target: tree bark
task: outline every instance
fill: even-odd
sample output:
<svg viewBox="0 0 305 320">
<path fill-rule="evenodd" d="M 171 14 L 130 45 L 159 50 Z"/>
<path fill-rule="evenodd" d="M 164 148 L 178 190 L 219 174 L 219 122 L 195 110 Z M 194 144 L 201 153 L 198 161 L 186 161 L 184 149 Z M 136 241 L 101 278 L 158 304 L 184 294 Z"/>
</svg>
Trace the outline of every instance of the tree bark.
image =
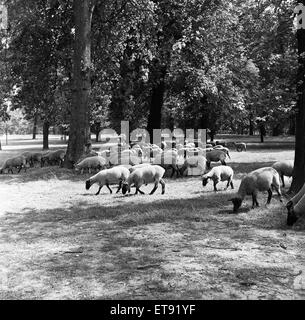
<svg viewBox="0 0 305 320">
<path fill-rule="evenodd" d="M 72 168 L 85 149 L 85 144 L 89 137 L 90 126 L 89 123 L 89 99 L 91 91 L 91 26 L 93 10 L 95 5 L 95 1 L 85 0 L 74 0 L 73 5 L 75 28 L 75 38 L 73 62 L 73 88 L 70 125 L 69 140 L 66 159 L 65 160 L 65 167 Z"/>
<path fill-rule="evenodd" d="M 299 64 L 298 69 L 297 104 L 296 129 L 295 154 L 294 168 L 293 175 L 293 180 L 291 185 L 290 192 L 294 193 L 298 192 L 303 185 L 305 180 L 305 84 L 304 80 L 305 76 L 305 60 L 304 56 L 305 48 L 305 29 L 297 29 L 298 53 L 298 62 Z M 305 6 L 305 1 L 301 1 Z"/>
<path fill-rule="evenodd" d="M 43 150 L 48 150 L 49 148 L 49 131 L 50 123 L 49 125 L 48 121 L 44 121 L 43 126 Z"/>
<path fill-rule="evenodd" d="M 38 117 L 36 114 L 34 117 L 33 129 L 33 133 L 32 138 L 34 140 L 36 139 L 37 131 L 37 127 Z"/>
<path fill-rule="evenodd" d="M 254 135 L 254 126 L 252 117 L 250 117 L 249 122 L 249 135 L 252 136 Z"/>
<path fill-rule="evenodd" d="M 149 132 L 151 143 L 153 143 L 153 129 L 161 129 L 162 114 L 162 110 L 164 98 L 165 88 L 165 83 L 166 67 L 161 67 L 160 77 L 157 82 L 153 87 L 152 89 L 152 93 L 150 106 L 150 110 L 148 120 L 147 131 Z"/>
</svg>

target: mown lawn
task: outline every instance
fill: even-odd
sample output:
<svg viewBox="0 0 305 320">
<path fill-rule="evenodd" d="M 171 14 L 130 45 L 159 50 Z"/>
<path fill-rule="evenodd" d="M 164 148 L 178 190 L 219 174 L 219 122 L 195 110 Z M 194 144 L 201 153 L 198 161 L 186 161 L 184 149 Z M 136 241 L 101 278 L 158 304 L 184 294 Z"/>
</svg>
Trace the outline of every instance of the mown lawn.
<svg viewBox="0 0 305 320">
<path fill-rule="evenodd" d="M 265 206 L 267 194 L 260 194 L 259 199 L 261 205 L 260 209 L 250 210 L 251 202 L 248 198 L 239 214 L 232 214 L 232 205 L 228 200 L 235 190 L 213 192 L 211 183 L 203 190 L 199 177 L 166 180 L 166 194 L 162 196 L 159 189 L 153 196 L 145 195 L 134 196 L 110 195 L 106 187 L 99 196 L 94 196 L 97 186 L 86 192 L 84 182 L 88 176 L 75 175 L 67 169 L 52 168 L 33 168 L 27 173 L 19 175 L 0 175 L 1 209 L 0 207 L 0 299 L 249 299 L 305 299 L 305 224 L 303 220 L 292 228 L 286 227 L 286 209 L 275 196 L 269 207 Z M 231 152 L 232 161 L 227 163 L 235 169 L 235 189 L 237 189 L 243 174 L 257 168 L 271 164 L 278 159 L 293 159 L 293 151 L 270 150 L 244 153 Z M 147 194 L 152 186 L 142 187 Z"/>
</svg>

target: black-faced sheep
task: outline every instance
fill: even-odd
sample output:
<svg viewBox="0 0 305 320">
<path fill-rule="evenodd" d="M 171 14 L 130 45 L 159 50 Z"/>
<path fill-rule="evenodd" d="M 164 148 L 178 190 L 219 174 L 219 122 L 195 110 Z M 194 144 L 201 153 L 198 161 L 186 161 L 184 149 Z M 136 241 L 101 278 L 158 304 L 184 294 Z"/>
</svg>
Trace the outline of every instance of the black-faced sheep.
<svg viewBox="0 0 305 320">
<path fill-rule="evenodd" d="M 218 166 L 213 168 L 212 169 L 212 170 L 202 176 L 202 183 L 204 188 L 207 184 L 209 180 L 212 180 L 214 185 L 214 190 L 216 193 L 217 189 L 217 184 L 221 181 L 227 181 L 226 191 L 231 184 L 231 188 L 234 189 L 233 182 L 233 177 L 234 173 L 232 168 L 228 166 Z"/>
<path fill-rule="evenodd" d="M 119 184 L 119 186 L 117 190 L 117 194 L 119 192 L 122 187 L 122 183 L 127 180 L 130 174 L 129 170 L 126 167 L 122 166 L 118 166 L 113 168 L 103 170 L 98 173 L 90 178 L 86 181 L 86 190 L 89 190 L 90 188 L 93 184 L 97 184 L 99 185 L 99 189 L 96 195 L 100 195 L 99 194 L 101 190 L 104 185 L 109 189 L 110 193 L 112 193 L 112 188 L 111 190 L 110 185 Z"/>
<path fill-rule="evenodd" d="M 280 178 L 278 172 L 274 168 L 268 167 L 264 167 L 251 172 L 245 176 L 242 180 L 238 191 L 235 197 L 229 200 L 233 202 L 233 212 L 237 212 L 241 205 L 246 195 L 252 195 L 252 208 L 259 205 L 257 200 L 257 196 L 259 191 L 268 191 L 268 195 L 267 204 L 269 204 L 271 200 L 272 196 L 272 187 L 274 187 L 278 194 L 282 203 L 282 196 L 280 188 Z"/>
<path fill-rule="evenodd" d="M 165 192 L 165 183 L 162 178 L 165 172 L 165 169 L 160 166 L 156 165 L 150 165 L 152 166 L 148 166 L 140 168 L 139 168 L 132 172 L 128 178 L 127 181 L 123 182 L 122 191 L 123 194 L 126 194 L 127 191 L 130 192 L 130 187 L 134 184 L 136 188 L 136 190 L 135 194 L 138 194 L 139 191 L 141 194 L 145 194 L 140 189 L 141 186 L 145 184 L 154 183 L 154 187 L 150 193 L 151 196 L 157 189 L 158 187 L 159 182 L 162 186 L 162 194 L 166 193 Z"/>
<path fill-rule="evenodd" d="M 106 163 L 106 161 L 103 157 L 95 156 L 96 157 L 92 157 L 86 158 L 80 162 L 75 165 L 75 170 L 76 172 L 81 171 L 81 175 L 85 171 L 83 170 L 88 169 L 88 172 L 91 173 L 91 169 L 100 170 L 105 167 Z"/>
<path fill-rule="evenodd" d="M 23 156 L 18 156 L 16 157 L 10 158 L 5 161 L 3 165 L 0 169 L 0 171 L 1 175 L 4 171 L 4 170 L 8 169 L 8 174 L 10 171 L 13 175 L 13 168 L 19 168 L 18 172 L 19 174 L 21 170 L 23 167 L 26 172 L 27 166 L 26 158 Z"/>
<path fill-rule="evenodd" d="M 226 159 L 227 154 L 224 152 L 220 150 L 215 149 L 206 153 L 207 168 L 210 168 L 211 166 L 211 162 L 218 162 L 220 161 L 222 165 L 226 165 L 225 159 Z"/>
<path fill-rule="evenodd" d="M 286 205 L 287 211 L 288 209 L 287 224 L 288 226 L 292 226 L 305 212 L 305 183 L 303 186 L 296 195 L 292 198 L 290 200 Z"/>
</svg>

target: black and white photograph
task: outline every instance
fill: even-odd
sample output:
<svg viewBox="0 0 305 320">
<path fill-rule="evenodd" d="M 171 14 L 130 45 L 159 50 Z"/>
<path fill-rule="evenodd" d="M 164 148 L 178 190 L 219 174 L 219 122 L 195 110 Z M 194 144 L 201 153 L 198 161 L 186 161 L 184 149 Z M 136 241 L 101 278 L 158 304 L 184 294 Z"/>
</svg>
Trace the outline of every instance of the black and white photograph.
<svg viewBox="0 0 305 320">
<path fill-rule="evenodd" d="M 196 301 L 305 300 L 305 1 L 281 0 L 0 0 L 0 300 L 85 300 L 114 301 L 105 312 L 110 316 L 140 318 L 147 316 L 190 316 L 199 311 Z M 155 301 L 151 308 L 141 307 L 136 301 Z"/>
</svg>

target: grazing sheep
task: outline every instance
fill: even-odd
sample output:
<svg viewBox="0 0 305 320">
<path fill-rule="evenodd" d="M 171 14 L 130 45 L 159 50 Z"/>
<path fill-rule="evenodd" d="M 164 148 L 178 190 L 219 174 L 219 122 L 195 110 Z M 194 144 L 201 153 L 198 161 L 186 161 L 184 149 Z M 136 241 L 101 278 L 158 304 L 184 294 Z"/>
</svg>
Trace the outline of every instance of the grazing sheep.
<svg viewBox="0 0 305 320">
<path fill-rule="evenodd" d="M 141 168 L 148 166 L 152 166 L 151 165 L 150 163 L 143 163 L 141 164 L 135 165 L 130 167 L 129 169 L 130 173 L 131 173 L 136 170 L 136 169 Z"/>
<path fill-rule="evenodd" d="M 100 195 L 99 194 L 103 186 L 106 185 L 112 195 L 112 190 L 110 187 L 110 185 L 118 184 L 119 186 L 116 193 L 120 191 L 122 187 L 122 183 L 127 180 L 130 174 L 129 170 L 126 167 L 122 166 L 118 166 L 116 167 L 102 170 L 95 175 L 90 178 L 86 181 L 86 190 L 89 190 L 91 186 L 95 183 L 99 185 L 99 189 L 96 195 Z"/>
<path fill-rule="evenodd" d="M 203 156 L 194 156 L 186 159 L 185 160 L 183 165 L 180 169 L 180 175 L 184 176 L 184 174 L 188 168 L 199 168 L 200 170 L 200 174 L 203 174 L 206 170 L 206 165 L 207 161 L 205 157 Z"/>
<path fill-rule="evenodd" d="M 273 168 L 277 170 L 280 176 L 282 183 L 282 187 L 285 187 L 284 176 L 286 176 L 291 177 L 293 173 L 294 163 L 294 161 L 292 160 L 288 160 L 286 161 L 281 161 L 275 162 L 272 166 Z"/>
<path fill-rule="evenodd" d="M 114 165 L 123 164 L 127 164 L 136 165 L 141 163 L 142 161 L 142 159 L 136 156 L 127 154 L 113 154 L 109 159 L 109 165 L 114 166 Z"/>
<path fill-rule="evenodd" d="M 203 187 L 207 185 L 207 184 L 210 179 L 213 180 L 214 188 L 215 193 L 217 190 L 217 184 L 221 181 L 227 181 L 227 185 L 225 191 L 231 184 L 231 188 L 234 189 L 233 182 L 232 183 L 234 173 L 232 168 L 228 166 L 216 166 L 218 167 L 214 167 L 211 171 L 207 173 L 202 176 L 202 181 Z"/>
<path fill-rule="evenodd" d="M 247 148 L 246 143 L 239 142 L 241 143 L 234 143 L 237 151 L 239 152 L 246 151 L 247 151 Z"/>
<path fill-rule="evenodd" d="M 88 152 L 81 155 L 82 156 L 78 159 L 77 163 L 78 163 L 87 158 L 97 156 L 101 156 L 102 152 L 96 152 L 92 150 Z"/>
<path fill-rule="evenodd" d="M 24 157 L 25 157 L 26 161 L 26 163 L 30 166 L 32 166 L 32 154 L 34 153 L 30 152 L 25 152 L 20 155 Z"/>
<path fill-rule="evenodd" d="M 156 156 L 153 162 L 153 164 L 158 165 L 164 168 L 165 170 L 172 169 L 172 172 L 170 177 L 172 178 L 176 172 L 176 174 L 177 178 L 180 174 L 178 166 L 178 157 L 177 152 L 172 151 L 168 150 L 170 151 L 165 151 L 165 152 Z"/>
<path fill-rule="evenodd" d="M 26 158 L 23 156 L 15 156 L 17 157 L 10 158 L 6 160 L 0 170 L 1 175 L 3 173 L 5 169 L 8 169 L 8 174 L 10 171 L 13 175 L 13 168 L 19 168 L 18 172 L 19 174 L 21 170 L 23 167 L 25 172 L 26 172 L 27 166 Z"/>
<path fill-rule="evenodd" d="M 218 150 L 222 151 L 227 155 L 230 160 L 231 158 L 229 153 L 229 149 L 220 145 L 215 146 L 213 149 L 216 150 Z"/>
<path fill-rule="evenodd" d="M 305 212 L 305 183 L 303 186 L 296 195 L 292 198 L 290 200 L 286 205 L 287 211 L 288 209 L 287 224 L 288 226 L 292 226 Z"/>
<path fill-rule="evenodd" d="M 66 151 L 62 149 L 58 149 L 60 150 L 50 151 L 45 154 L 41 156 L 41 166 L 44 166 L 46 162 L 50 165 L 57 164 L 60 166 L 63 164 L 65 155 L 66 155 Z"/>
<path fill-rule="evenodd" d="M 208 168 L 210 168 L 211 164 L 211 162 L 217 162 L 219 161 L 223 164 L 221 165 L 226 165 L 225 159 L 226 159 L 227 154 L 221 150 L 213 149 L 213 150 L 206 153 L 207 167 Z"/>
<path fill-rule="evenodd" d="M 242 180 L 238 192 L 235 198 L 228 200 L 233 202 L 234 207 L 232 212 L 237 212 L 241 205 L 246 195 L 252 195 L 252 208 L 259 205 L 257 199 L 257 195 L 259 191 L 268 191 L 268 195 L 267 204 L 269 204 L 271 200 L 272 196 L 272 187 L 274 187 L 278 194 L 282 203 L 282 196 L 280 188 L 280 180 L 278 172 L 274 168 L 270 167 L 264 167 L 251 172 L 245 176 Z"/>
<path fill-rule="evenodd" d="M 136 190 L 135 194 L 138 194 L 139 191 L 142 195 L 143 194 L 145 193 L 140 190 L 140 188 L 143 184 L 154 183 L 154 187 L 150 193 L 151 196 L 154 193 L 158 187 L 159 182 L 162 186 L 162 194 L 166 193 L 165 192 L 165 183 L 163 179 L 162 179 L 165 172 L 165 169 L 160 166 L 156 165 L 150 165 L 152 166 L 147 166 L 140 168 L 137 169 L 131 173 L 127 180 L 128 181 L 123 182 L 122 191 L 123 194 L 126 194 L 127 191 L 130 192 L 130 187 L 134 184 L 136 188 Z"/>
<path fill-rule="evenodd" d="M 106 161 L 103 157 L 95 156 L 96 157 L 92 157 L 86 158 L 80 162 L 75 165 L 75 170 L 76 172 L 81 171 L 81 174 L 83 174 L 84 170 L 87 169 L 90 174 L 92 169 L 100 170 L 105 167 L 106 163 Z"/>
</svg>

